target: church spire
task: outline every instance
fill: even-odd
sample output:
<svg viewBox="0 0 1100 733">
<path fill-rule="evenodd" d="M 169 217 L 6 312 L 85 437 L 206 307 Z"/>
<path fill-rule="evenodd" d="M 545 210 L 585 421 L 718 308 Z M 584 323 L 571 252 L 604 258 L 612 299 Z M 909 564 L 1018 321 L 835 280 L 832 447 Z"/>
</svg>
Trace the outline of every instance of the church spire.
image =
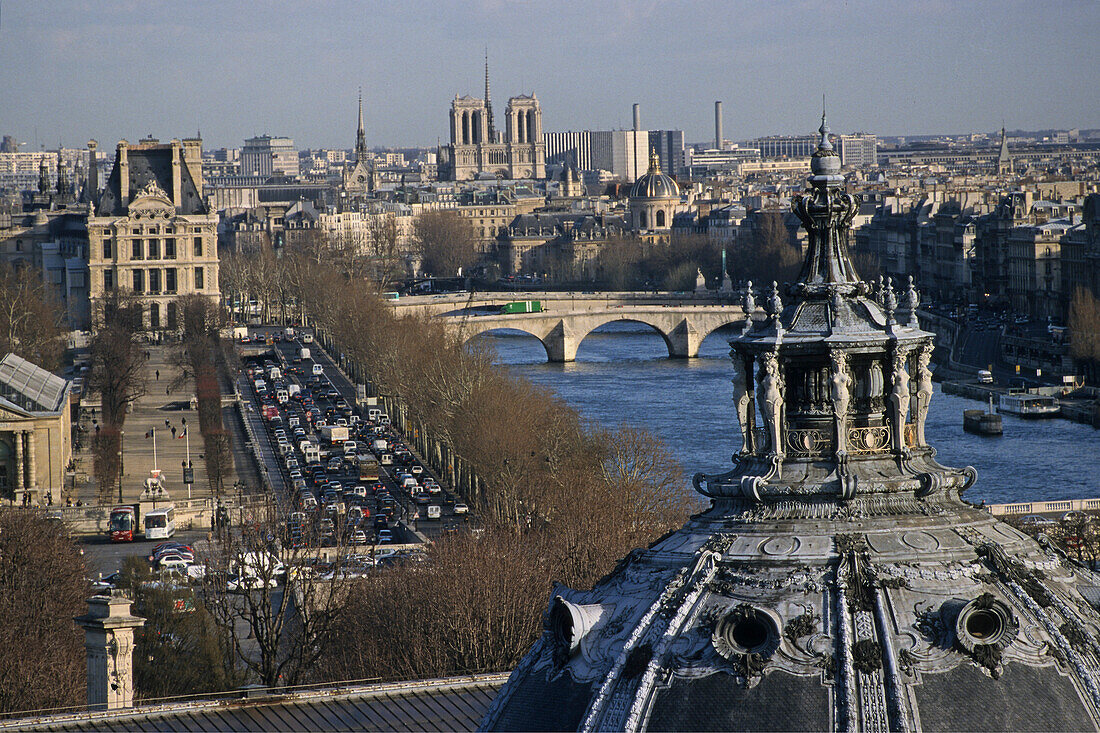
<svg viewBox="0 0 1100 733">
<path fill-rule="evenodd" d="M 364 162 L 367 157 L 367 152 L 362 105 L 362 96 L 360 87 L 358 102 L 358 123 L 355 152 L 356 163 Z"/>
<path fill-rule="evenodd" d="M 492 111 L 490 90 L 489 67 L 488 57 L 486 48 L 485 53 L 485 92 L 484 94 L 488 127 L 488 142 L 496 142 L 496 137 Z"/>
</svg>

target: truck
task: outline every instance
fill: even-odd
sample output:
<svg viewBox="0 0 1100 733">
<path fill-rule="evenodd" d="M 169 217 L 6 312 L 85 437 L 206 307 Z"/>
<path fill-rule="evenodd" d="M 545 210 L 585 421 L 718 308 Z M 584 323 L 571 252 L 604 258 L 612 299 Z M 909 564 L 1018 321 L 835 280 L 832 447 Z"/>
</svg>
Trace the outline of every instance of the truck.
<svg viewBox="0 0 1100 733">
<path fill-rule="evenodd" d="M 320 432 L 323 438 L 330 443 L 341 443 L 349 439 L 349 431 L 346 426 L 332 425 L 324 425 L 320 427 Z"/>
<path fill-rule="evenodd" d="M 358 458 L 359 478 L 360 482 L 375 482 L 379 480 L 380 473 L 378 460 L 371 456 L 360 455 Z"/>
<path fill-rule="evenodd" d="M 533 301 L 515 301 L 507 303 L 501 306 L 500 313 L 505 314 L 538 313 L 543 312 L 542 302 L 535 300 Z"/>
<path fill-rule="evenodd" d="M 307 360 L 311 360 L 311 352 L 310 348 L 306 347 L 301 347 L 299 350 L 299 358 L 304 361 Z"/>
</svg>

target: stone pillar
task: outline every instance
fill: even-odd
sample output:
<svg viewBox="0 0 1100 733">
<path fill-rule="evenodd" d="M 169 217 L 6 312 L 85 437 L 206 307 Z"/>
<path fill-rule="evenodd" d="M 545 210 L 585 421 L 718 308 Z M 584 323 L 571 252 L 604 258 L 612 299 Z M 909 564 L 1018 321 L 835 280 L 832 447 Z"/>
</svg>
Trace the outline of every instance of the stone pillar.
<svg viewBox="0 0 1100 733">
<path fill-rule="evenodd" d="M 27 448 L 28 480 L 27 484 L 32 496 L 32 501 L 37 497 L 37 480 L 35 450 L 35 432 L 31 430 L 26 432 L 27 438 Z"/>
<path fill-rule="evenodd" d="M 685 317 L 676 327 L 669 336 L 668 341 L 670 348 L 670 356 L 677 358 L 694 358 L 698 356 L 699 348 L 703 339 L 698 331 Z"/>
<path fill-rule="evenodd" d="M 15 480 L 15 486 L 14 490 L 16 493 L 15 500 L 17 504 L 22 502 L 22 494 L 26 486 L 25 479 L 23 453 L 24 431 L 17 430 L 12 434 L 14 435 L 16 468 L 14 480 Z"/>
<path fill-rule="evenodd" d="M 88 598 L 88 613 L 73 620 L 85 629 L 85 645 L 87 657 L 87 705 L 94 709 L 114 710 L 133 706 L 133 677 L 132 654 L 134 647 L 134 629 L 140 627 L 145 623 L 145 619 L 130 614 L 131 600 L 121 595 L 102 595 Z"/>
</svg>

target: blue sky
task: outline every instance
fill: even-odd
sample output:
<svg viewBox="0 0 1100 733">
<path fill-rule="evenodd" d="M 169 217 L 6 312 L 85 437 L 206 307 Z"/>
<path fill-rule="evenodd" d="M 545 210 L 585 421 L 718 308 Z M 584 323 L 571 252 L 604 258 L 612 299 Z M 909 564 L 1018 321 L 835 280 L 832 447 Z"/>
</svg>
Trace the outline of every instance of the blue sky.
<svg viewBox="0 0 1100 733">
<path fill-rule="evenodd" d="M 745 139 L 767 133 L 808 133 L 817 127 L 821 93 L 826 92 L 833 131 L 865 130 L 885 135 L 991 131 L 1006 123 L 1010 129 L 1100 127 L 1100 39 L 1100 2 L 1085 0 L 762 2 L 468 0 L 464 2 L 297 0 L 293 2 L 214 0 L 167 1 L 155 0 L 0 0 L 0 131 L 27 143 L 81 145 L 92 136 L 110 148 L 120 138 L 181 137 L 201 130 L 207 147 L 238 146 L 245 137 L 263 133 L 292 136 L 299 147 L 352 147 L 357 88 L 363 86 L 368 145 L 433 145 L 448 134 L 447 111 L 454 94 L 481 94 L 484 50 L 489 47 L 493 99 L 499 116 L 508 95 L 536 92 L 543 106 L 545 131 L 630 126 L 632 102 L 640 102 L 644 128 L 683 128 L 690 142 L 713 137 L 713 100 L 724 100 L 726 138 Z"/>
</svg>

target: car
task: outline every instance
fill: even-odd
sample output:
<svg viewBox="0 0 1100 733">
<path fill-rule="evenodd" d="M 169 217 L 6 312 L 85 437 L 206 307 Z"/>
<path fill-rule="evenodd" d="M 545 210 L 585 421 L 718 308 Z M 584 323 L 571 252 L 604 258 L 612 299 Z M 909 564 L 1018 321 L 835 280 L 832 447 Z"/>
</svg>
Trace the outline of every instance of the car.
<svg viewBox="0 0 1100 733">
<path fill-rule="evenodd" d="M 413 476 L 420 476 L 424 471 L 423 467 L 417 464 L 415 464 L 410 467 L 410 470 Z"/>
<path fill-rule="evenodd" d="M 362 530 L 354 530 L 349 537 L 349 544 L 354 545 L 363 545 L 367 544 L 367 534 Z"/>
<path fill-rule="evenodd" d="M 468 505 L 462 502 L 455 502 L 453 509 L 454 514 L 458 515 L 461 514 L 468 514 L 469 510 Z"/>
<path fill-rule="evenodd" d="M 393 542 L 393 534 L 391 530 L 387 529 L 382 529 L 377 532 L 377 542 L 380 544 L 389 543 Z"/>
</svg>

